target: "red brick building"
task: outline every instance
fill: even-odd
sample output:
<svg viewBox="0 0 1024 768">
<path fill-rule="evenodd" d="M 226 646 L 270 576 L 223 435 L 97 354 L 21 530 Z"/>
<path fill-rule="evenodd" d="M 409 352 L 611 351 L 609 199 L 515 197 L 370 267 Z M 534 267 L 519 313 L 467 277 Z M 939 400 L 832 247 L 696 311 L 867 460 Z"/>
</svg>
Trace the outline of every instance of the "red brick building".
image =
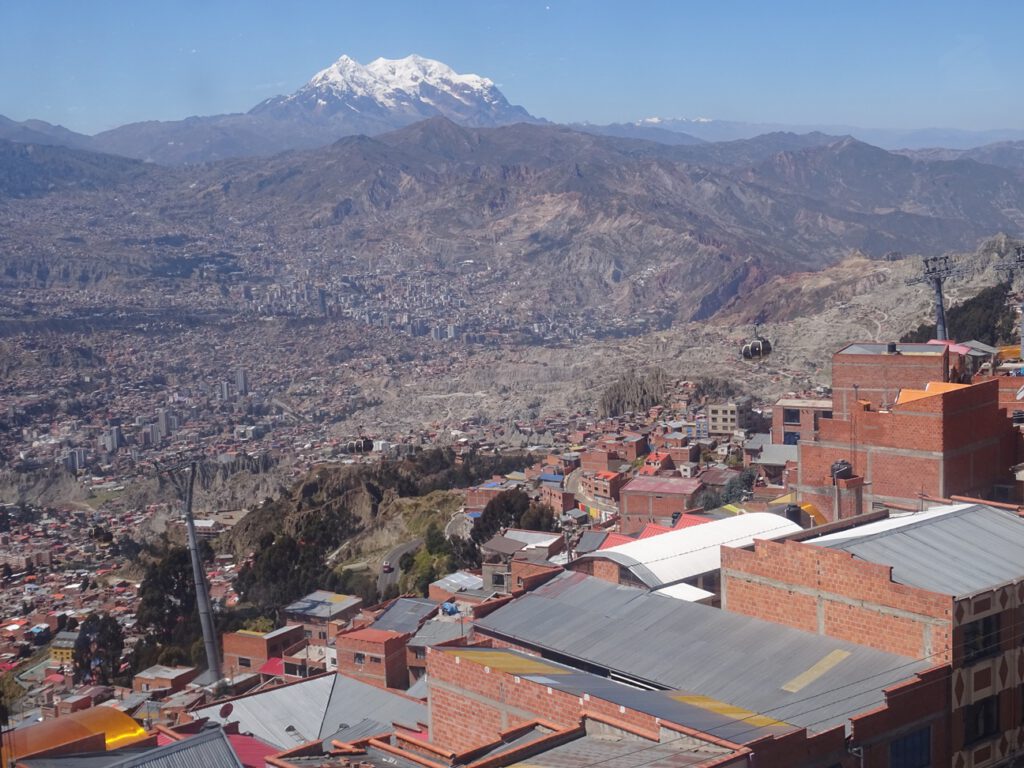
<svg viewBox="0 0 1024 768">
<path fill-rule="evenodd" d="M 404 689 L 408 688 L 409 676 L 405 648 L 412 634 L 369 628 L 350 631 L 337 636 L 336 643 L 338 671 L 380 687 Z"/>
<path fill-rule="evenodd" d="M 621 490 L 628 480 L 628 476 L 621 472 L 613 471 L 601 471 L 594 473 L 585 473 L 580 477 L 579 486 L 580 490 L 583 494 L 592 498 L 598 498 L 619 501 Z"/>
<path fill-rule="evenodd" d="M 833 419 L 821 419 L 816 437 L 800 442 L 797 490 L 800 501 L 814 504 L 828 520 L 841 519 L 871 508 L 873 502 L 917 508 L 921 494 L 941 498 L 962 495 L 1008 501 L 1017 497 L 1016 482 L 1009 469 L 1017 463 L 1019 435 L 998 404 L 998 384 L 994 381 L 973 385 L 930 383 L 923 389 L 904 389 L 892 394 L 893 399 L 884 411 L 865 401 L 850 405 L 848 414 L 836 413 Z M 847 477 L 834 483 L 833 464 L 845 460 L 853 466 Z M 870 370 L 862 366 L 857 371 L 866 374 Z M 946 358 L 944 352 L 932 358 Z"/>
<path fill-rule="evenodd" d="M 167 696 L 182 690 L 199 675 L 199 669 L 194 667 L 170 667 L 162 665 L 155 665 L 136 674 L 133 678 L 133 691 L 138 692 L 153 692 L 160 691 L 162 695 Z"/>
<path fill-rule="evenodd" d="M 580 467 L 583 471 L 592 473 L 612 471 L 616 471 L 624 464 L 628 463 L 625 459 L 622 454 L 615 450 L 594 449 L 582 453 Z"/>
<path fill-rule="evenodd" d="M 269 659 L 282 656 L 285 650 L 304 638 L 303 626 L 293 626 L 282 627 L 267 633 L 245 630 L 227 633 L 222 636 L 222 646 L 223 650 L 222 669 L 228 677 L 258 671 Z"/>
<path fill-rule="evenodd" d="M 777 444 L 796 445 L 801 440 L 809 440 L 813 438 L 818 428 L 819 418 L 832 419 L 832 399 L 788 398 L 783 398 L 776 402 L 772 410 L 772 443 Z"/>
<path fill-rule="evenodd" d="M 687 478 L 635 477 L 620 490 L 620 507 L 621 527 L 622 533 L 632 533 L 640 530 L 648 523 L 662 523 L 676 512 L 681 513 L 698 505 L 698 497 L 705 487 L 699 479 Z"/>
<path fill-rule="evenodd" d="M 1015 512 L 979 505 L 968 504 L 938 508 L 904 518 L 879 520 L 803 541 L 757 542 L 754 551 L 722 548 L 722 609 L 914 658 L 928 659 L 951 668 L 948 689 L 931 694 L 949 701 L 949 723 L 945 728 L 931 727 L 932 765 L 976 766 L 1005 765 L 1004 760 L 1024 752 L 1024 669 L 1019 662 L 1021 629 L 1024 625 L 1024 521 Z M 945 748 L 952 758 L 939 760 Z"/>
<path fill-rule="evenodd" d="M 575 508 L 576 504 L 575 495 L 552 483 L 551 484 L 545 483 L 540 488 L 540 503 L 548 506 L 558 515 Z"/>
<path fill-rule="evenodd" d="M 342 626 L 359 613 L 362 606 L 362 598 L 340 594 L 324 590 L 318 590 L 286 606 L 284 612 L 286 623 L 291 626 L 302 626 L 304 637 L 312 644 L 327 645 L 335 633 L 332 627 Z"/>
<path fill-rule="evenodd" d="M 861 768 L 893 768 L 892 757 L 926 745 L 928 762 L 903 764 L 948 766 L 948 667 L 839 642 L 719 610 L 616 586 L 601 587 L 593 580 L 576 574 L 563 576 L 478 621 L 477 637 L 490 638 L 495 648 L 436 648 L 428 653 L 432 740 L 439 746 L 456 750 L 477 745 L 532 716 L 556 724 L 574 722 L 587 710 L 636 727 L 655 729 L 667 723 L 688 730 L 694 738 L 713 739 L 750 750 L 748 766 L 760 768 Z M 638 632 L 633 622 L 646 620 L 644 631 Z"/>
<path fill-rule="evenodd" d="M 671 455 L 667 452 L 659 452 L 651 452 L 646 456 L 643 464 L 639 471 L 639 474 L 646 475 L 656 475 L 662 472 L 670 472 L 675 469 L 675 463 Z"/>
<path fill-rule="evenodd" d="M 946 344 L 902 343 L 876 343 L 866 342 L 851 344 L 835 353 L 832 360 L 832 398 L 834 418 L 843 419 L 848 417 L 858 401 L 868 402 L 875 411 L 895 403 L 900 390 L 921 388 L 928 382 L 944 382 L 957 381 L 959 372 L 965 370 L 962 355 L 950 352 Z"/>
</svg>

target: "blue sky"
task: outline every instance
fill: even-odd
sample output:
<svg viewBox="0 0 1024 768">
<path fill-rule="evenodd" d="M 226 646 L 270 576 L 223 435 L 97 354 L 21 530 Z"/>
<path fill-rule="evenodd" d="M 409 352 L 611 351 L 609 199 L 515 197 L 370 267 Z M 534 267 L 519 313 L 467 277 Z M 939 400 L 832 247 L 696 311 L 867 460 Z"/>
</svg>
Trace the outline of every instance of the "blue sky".
<svg viewBox="0 0 1024 768">
<path fill-rule="evenodd" d="M 615 2 L 573 0 L 305 2 L 275 3 L 217 0 L 164 2 L 4 0 L 0 3 L 0 114 L 14 119 L 39 118 L 88 133 L 139 120 L 244 111 L 269 96 L 293 91 L 344 53 L 364 63 L 380 56 L 395 58 L 414 53 L 441 60 L 461 72 L 474 72 L 494 79 L 510 101 L 551 120 L 605 123 L 649 117 L 709 117 L 744 121 L 896 128 L 946 127 L 970 129 L 1024 128 L 1024 68 L 1019 39 L 1024 23 L 1024 2 L 917 2 L 742 0 Z"/>
</svg>

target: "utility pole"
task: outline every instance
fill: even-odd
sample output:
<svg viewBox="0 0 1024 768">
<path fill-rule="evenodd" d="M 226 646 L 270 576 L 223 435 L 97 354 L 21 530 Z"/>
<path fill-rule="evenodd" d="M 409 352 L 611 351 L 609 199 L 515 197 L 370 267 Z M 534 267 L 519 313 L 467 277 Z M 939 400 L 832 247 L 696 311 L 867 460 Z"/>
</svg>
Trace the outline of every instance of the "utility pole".
<svg viewBox="0 0 1024 768">
<path fill-rule="evenodd" d="M 916 277 L 907 279 L 905 284 L 910 285 L 926 283 L 932 286 L 934 294 L 934 305 L 937 339 L 944 341 L 948 339 L 943 292 L 943 283 L 947 278 L 961 276 L 967 272 L 963 267 L 951 262 L 951 258 L 947 255 L 924 257 L 922 274 Z"/>
<path fill-rule="evenodd" d="M 1008 281 L 1012 282 L 1015 273 L 1024 273 L 1024 245 L 1019 245 L 1015 247 L 1015 254 L 1013 259 L 996 264 L 995 268 L 1000 273 L 1005 276 Z M 1020 319 L 1020 327 L 1019 331 L 1021 348 L 1021 354 L 1024 355 L 1024 291 L 1019 296 L 1019 306 L 1021 314 Z"/>
</svg>

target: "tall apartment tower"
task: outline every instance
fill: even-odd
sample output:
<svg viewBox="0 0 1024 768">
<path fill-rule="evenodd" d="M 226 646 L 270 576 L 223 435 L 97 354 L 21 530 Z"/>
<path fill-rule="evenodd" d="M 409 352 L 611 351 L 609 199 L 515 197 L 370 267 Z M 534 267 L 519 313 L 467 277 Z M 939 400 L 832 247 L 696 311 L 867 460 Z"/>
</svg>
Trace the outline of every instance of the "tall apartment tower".
<svg viewBox="0 0 1024 768">
<path fill-rule="evenodd" d="M 247 372 L 245 369 L 240 368 L 235 371 L 235 388 L 238 395 L 245 396 L 249 394 L 249 382 Z"/>
</svg>

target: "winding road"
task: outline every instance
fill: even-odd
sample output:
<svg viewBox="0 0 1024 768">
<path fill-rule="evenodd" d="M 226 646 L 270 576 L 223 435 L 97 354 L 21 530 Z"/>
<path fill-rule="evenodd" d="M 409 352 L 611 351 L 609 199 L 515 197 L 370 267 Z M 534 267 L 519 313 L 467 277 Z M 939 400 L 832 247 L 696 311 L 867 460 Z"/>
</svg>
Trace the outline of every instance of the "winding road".
<svg viewBox="0 0 1024 768">
<path fill-rule="evenodd" d="M 378 576 L 377 587 L 379 598 L 382 598 L 387 587 L 392 584 L 396 584 L 401 573 L 399 563 L 399 561 L 404 554 L 415 552 L 422 544 L 422 538 L 417 538 L 396 547 L 387 553 L 384 560 L 393 566 L 392 572 L 388 573 L 381 572 Z"/>
</svg>

